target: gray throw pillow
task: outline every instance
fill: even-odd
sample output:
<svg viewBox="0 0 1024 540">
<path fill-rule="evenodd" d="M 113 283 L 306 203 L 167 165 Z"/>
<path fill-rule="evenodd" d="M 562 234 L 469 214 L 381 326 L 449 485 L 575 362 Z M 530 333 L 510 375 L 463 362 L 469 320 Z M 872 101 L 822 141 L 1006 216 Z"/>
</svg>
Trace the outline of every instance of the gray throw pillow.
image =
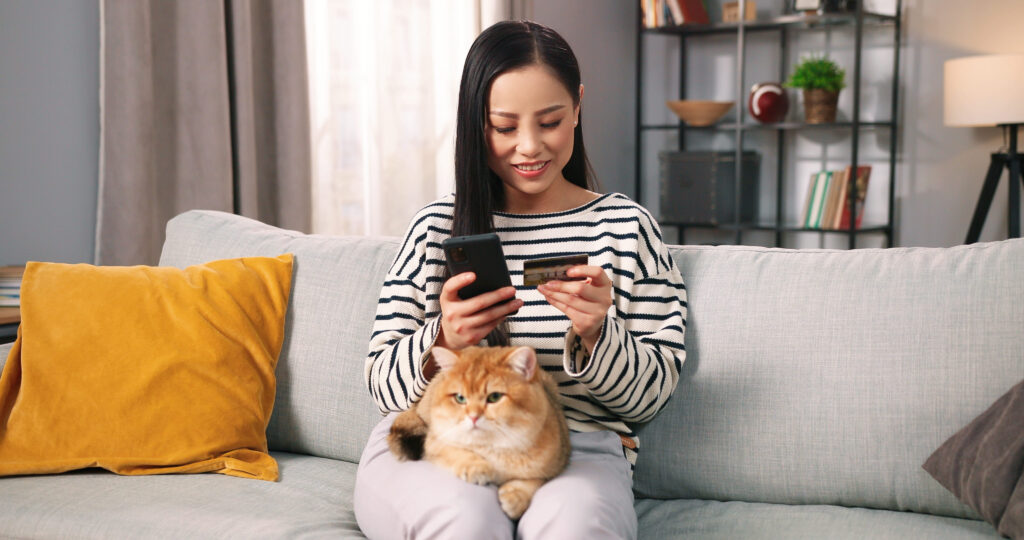
<svg viewBox="0 0 1024 540">
<path fill-rule="evenodd" d="M 1024 540 L 1024 381 L 1022 381 L 997 400 L 983 413 L 942 444 L 923 464 L 923 468 L 961 501 L 972 508 L 1003 535 Z"/>
</svg>

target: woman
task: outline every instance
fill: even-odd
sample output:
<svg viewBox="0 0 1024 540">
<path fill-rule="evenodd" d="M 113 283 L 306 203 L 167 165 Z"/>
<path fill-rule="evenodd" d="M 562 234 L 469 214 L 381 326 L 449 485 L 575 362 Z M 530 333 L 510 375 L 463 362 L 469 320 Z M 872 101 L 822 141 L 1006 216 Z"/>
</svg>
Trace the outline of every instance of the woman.
<svg viewBox="0 0 1024 540">
<path fill-rule="evenodd" d="M 536 349 L 539 362 L 557 381 L 574 448 L 566 471 L 539 489 L 527 511 L 515 525 L 501 512 L 494 487 L 471 485 L 426 462 L 399 462 L 388 451 L 385 440 L 393 414 L 373 431 L 360 463 L 355 490 L 355 509 L 359 525 L 370 538 L 426 537 L 455 538 L 636 538 L 637 520 L 632 504 L 631 473 L 639 442 L 627 422 L 647 422 L 664 406 L 674 389 L 684 357 L 685 288 L 654 221 L 645 209 L 619 194 L 597 195 L 584 149 L 580 113 L 583 92 L 577 60 L 566 42 L 555 31 L 531 22 L 501 22 L 487 29 L 476 39 L 467 56 L 460 89 L 456 143 L 456 193 L 427 206 L 415 216 L 382 290 L 366 368 L 366 384 L 383 413 L 403 411 L 420 398 L 436 368 L 429 352 L 433 344 L 457 350 L 486 340 L 489 345 L 529 345 Z M 447 277 L 440 244 L 446 237 L 493 232 L 498 233 L 515 286 L 461 300 L 456 293 L 476 278 L 470 273 Z M 522 286 L 523 261 L 576 252 L 588 253 L 589 265 L 573 267 L 567 272 L 582 281 L 551 282 L 535 288 Z"/>
</svg>

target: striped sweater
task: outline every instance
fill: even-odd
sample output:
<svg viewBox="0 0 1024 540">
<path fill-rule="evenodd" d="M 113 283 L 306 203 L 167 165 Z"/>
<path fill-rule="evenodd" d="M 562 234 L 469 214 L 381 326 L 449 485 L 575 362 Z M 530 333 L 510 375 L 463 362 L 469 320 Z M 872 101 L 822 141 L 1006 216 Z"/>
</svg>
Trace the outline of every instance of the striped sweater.
<svg viewBox="0 0 1024 540">
<path fill-rule="evenodd" d="M 634 465 L 640 441 L 627 423 L 648 421 L 665 405 L 676 385 L 685 354 L 686 291 L 679 272 L 664 243 L 656 223 L 644 208 L 620 194 L 606 194 L 578 208 L 558 213 L 520 215 L 495 212 L 494 223 L 518 297 L 525 305 L 508 320 L 510 344 L 534 347 L 540 365 L 556 380 L 570 429 L 577 431 L 613 430 L 623 436 L 625 457 Z M 423 208 L 415 216 L 382 288 L 365 367 L 366 384 L 382 413 L 405 410 L 423 396 L 427 382 L 421 370 L 440 329 L 440 293 L 445 277 L 445 260 L 440 243 L 450 236 L 454 196 L 450 195 Z M 574 253 L 588 253 L 590 265 L 603 267 L 613 283 L 613 301 L 590 359 L 567 317 L 547 302 L 535 288 L 523 286 L 523 263 L 527 260 Z"/>
</svg>

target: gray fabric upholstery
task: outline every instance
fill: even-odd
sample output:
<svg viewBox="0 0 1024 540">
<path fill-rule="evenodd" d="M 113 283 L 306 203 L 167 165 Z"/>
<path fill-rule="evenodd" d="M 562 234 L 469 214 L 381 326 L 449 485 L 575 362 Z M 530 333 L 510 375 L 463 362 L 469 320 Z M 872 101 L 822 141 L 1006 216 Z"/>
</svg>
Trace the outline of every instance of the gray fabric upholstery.
<svg viewBox="0 0 1024 540">
<path fill-rule="evenodd" d="M 4 344 L 0 344 L 0 371 L 5 364 L 11 348 L 13 347 L 13 343 L 8 343 Z"/>
<path fill-rule="evenodd" d="M 929 476 L 920 466 L 939 445 L 978 415 L 1022 377 L 1024 365 L 1024 293 L 1018 272 L 1024 267 L 1024 239 L 951 248 L 836 251 L 692 246 L 670 248 L 688 287 L 687 357 L 676 393 L 664 411 L 650 423 L 639 427 L 641 446 L 634 479 L 642 538 L 986 538 L 997 534 Z M 181 267 L 223 258 L 294 253 L 296 262 L 284 344 L 277 371 L 279 389 L 267 437 L 282 466 L 282 481 L 277 484 L 212 475 L 130 478 L 92 472 L 0 479 L 0 536 L 51 537 L 250 537 L 343 536 L 355 530 L 350 503 L 354 464 L 379 416 L 364 386 L 363 367 L 379 290 L 400 241 L 396 239 L 307 236 L 216 211 L 191 211 L 170 220 L 160 264 Z M 0 363 L 10 346 L 0 346 Z"/>
<path fill-rule="evenodd" d="M 765 540 L 819 540 L 825 538 L 832 540 L 904 540 L 917 539 L 940 540 L 990 540 L 999 537 L 991 526 L 981 521 L 895 511 L 815 505 L 802 505 L 794 506 L 773 504 L 695 500 L 663 500 L 641 499 L 634 504 L 639 518 L 641 540 L 729 540 L 753 538 Z"/>
<path fill-rule="evenodd" d="M 0 538 L 98 539 L 135 538 L 157 539 L 258 538 L 363 538 L 356 524 L 351 501 L 356 465 L 342 461 L 283 453 L 273 453 L 280 466 L 281 477 L 278 483 L 230 477 L 218 474 L 141 476 L 128 477 L 92 470 L 49 476 L 12 477 L 0 479 Z"/>
<path fill-rule="evenodd" d="M 192 211 L 177 216 L 168 223 L 166 240 L 159 265 L 181 267 L 221 259 L 248 256 L 271 256 L 287 253 L 295 254 L 293 282 L 286 323 L 286 335 L 277 369 L 277 396 L 268 431 L 268 445 L 273 449 L 357 462 L 371 429 L 381 418 L 364 384 L 363 370 L 378 297 L 385 274 L 398 248 L 397 240 L 317 236 L 282 230 L 250 219 L 213 211 Z"/>
<path fill-rule="evenodd" d="M 940 444 L 983 411 L 1024 374 L 1024 290 L 1019 281 L 1024 262 L 1024 239 L 942 249 L 922 248 L 841 251 L 768 249 L 752 247 L 690 247 L 673 252 L 688 286 L 687 363 L 672 402 L 640 432 L 641 450 L 634 481 L 638 493 L 648 497 L 856 506 L 976 517 L 920 467 Z"/>
</svg>

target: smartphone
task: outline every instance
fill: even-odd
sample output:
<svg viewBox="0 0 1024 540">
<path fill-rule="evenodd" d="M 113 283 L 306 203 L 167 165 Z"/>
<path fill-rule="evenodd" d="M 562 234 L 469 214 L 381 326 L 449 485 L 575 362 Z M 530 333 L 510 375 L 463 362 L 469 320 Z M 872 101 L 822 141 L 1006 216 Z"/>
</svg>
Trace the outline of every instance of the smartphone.
<svg viewBox="0 0 1024 540">
<path fill-rule="evenodd" d="M 442 248 L 445 254 L 447 266 L 452 276 L 469 271 L 475 272 L 476 280 L 458 291 L 458 296 L 463 299 L 471 298 L 480 294 L 512 285 L 499 237 L 493 233 L 448 238 L 442 242 Z"/>
</svg>

